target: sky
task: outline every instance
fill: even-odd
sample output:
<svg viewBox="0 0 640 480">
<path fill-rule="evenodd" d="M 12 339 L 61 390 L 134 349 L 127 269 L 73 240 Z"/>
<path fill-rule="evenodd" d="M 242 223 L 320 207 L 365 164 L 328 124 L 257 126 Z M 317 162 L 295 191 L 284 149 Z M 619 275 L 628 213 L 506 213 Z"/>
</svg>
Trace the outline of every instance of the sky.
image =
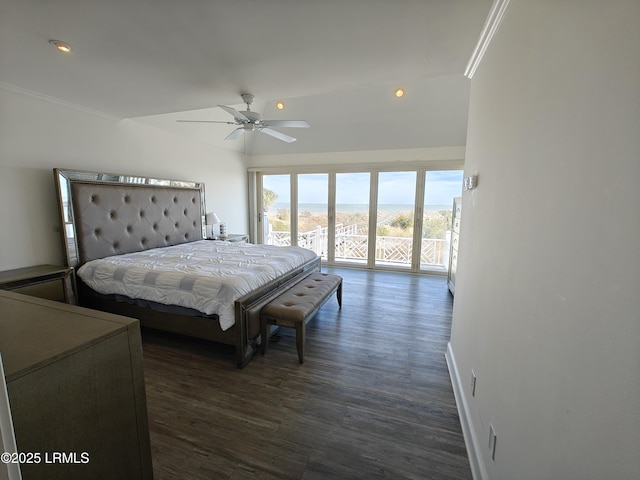
<svg viewBox="0 0 640 480">
<path fill-rule="evenodd" d="M 378 192 L 378 204 L 412 205 L 415 200 L 415 194 L 416 172 L 380 172 Z M 454 197 L 461 196 L 463 171 L 427 171 L 425 194 L 425 205 L 449 205 Z M 338 173 L 336 183 L 336 204 L 369 204 L 369 173 Z M 328 194 L 328 174 L 299 174 L 298 179 L 298 189 L 299 203 L 326 203 Z M 264 187 L 273 191 L 278 195 L 277 203 L 285 203 L 289 198 L 289 175 L 264 175 Z"/>
</svg>

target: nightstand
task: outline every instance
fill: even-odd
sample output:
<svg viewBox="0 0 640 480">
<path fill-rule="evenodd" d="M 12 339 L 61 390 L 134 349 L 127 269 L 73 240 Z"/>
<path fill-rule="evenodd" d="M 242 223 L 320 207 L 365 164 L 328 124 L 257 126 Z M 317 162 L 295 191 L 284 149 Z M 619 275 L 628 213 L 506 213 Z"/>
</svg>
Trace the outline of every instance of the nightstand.
<svg viewBox="0 0 640 480">
<path fill-rule="evenodd" d="M 218 240 L 226 241 L 234 243 L 249 243 L 249 235 L 247 234 L 230 234 L 225 237 L 218 237 Z"/>
<path fill-rule="evenodd" d="M 76 304 L 76 284 L 75 273 L 73 268 L 45 264 L 0 272 L 0 289 L 12 291 L 41 298 L 73 304 Z"/>
</svg>

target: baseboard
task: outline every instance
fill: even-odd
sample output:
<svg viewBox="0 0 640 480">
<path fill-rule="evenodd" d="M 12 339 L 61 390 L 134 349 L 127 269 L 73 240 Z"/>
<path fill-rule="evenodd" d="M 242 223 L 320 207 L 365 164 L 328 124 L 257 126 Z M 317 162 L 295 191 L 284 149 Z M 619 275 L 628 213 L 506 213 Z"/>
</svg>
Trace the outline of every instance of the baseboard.
<svg viewBox="0 0 640 480">
<path fill-rule="evenodd" d="M 458 412 L 471 469 L 474 480 L 488 480 L 488 474 L 482 458 L 480 445 L 470 417 L 468 406 L 463 392 L 461 380 L 451 345 L 449 341 L 445 355 L 452 384 Z"/>
</svg>

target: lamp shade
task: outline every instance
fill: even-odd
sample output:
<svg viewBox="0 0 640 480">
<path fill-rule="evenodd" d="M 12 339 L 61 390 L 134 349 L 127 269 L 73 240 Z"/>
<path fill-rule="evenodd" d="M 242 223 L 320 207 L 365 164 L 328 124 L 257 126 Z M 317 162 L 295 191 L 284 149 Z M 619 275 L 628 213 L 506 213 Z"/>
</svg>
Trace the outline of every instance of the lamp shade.
<svg viewBox="0 0 640 480">
<path fill-rule="evenodd" d="M 219 218 L 215 212 L 210 212 L 206 214 L 206 224 L 209 225 L 215 225 L 220 224 L 220 220 Z"/>
</svg>

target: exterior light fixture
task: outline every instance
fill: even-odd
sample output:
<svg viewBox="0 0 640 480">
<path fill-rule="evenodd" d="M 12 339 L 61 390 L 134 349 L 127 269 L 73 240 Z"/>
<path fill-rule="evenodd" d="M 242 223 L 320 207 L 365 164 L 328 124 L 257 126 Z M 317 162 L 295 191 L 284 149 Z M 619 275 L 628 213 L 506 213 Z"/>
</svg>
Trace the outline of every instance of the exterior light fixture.
<svg viewBox="0 0 640 480">
<path fill-rule="evenodd" d="M 276 104 L 276 108 L 279 110 L 283 110 L 285 107 L 285 105 L 283 101 L 277 101 Z"/>
<path fill-rule="evenodd" d="M 395 95 L 397 98 L 401 98 L 404 94 L 404 89 L 400 88 L 399 88 L 395 90 Z"/>
</svg>

